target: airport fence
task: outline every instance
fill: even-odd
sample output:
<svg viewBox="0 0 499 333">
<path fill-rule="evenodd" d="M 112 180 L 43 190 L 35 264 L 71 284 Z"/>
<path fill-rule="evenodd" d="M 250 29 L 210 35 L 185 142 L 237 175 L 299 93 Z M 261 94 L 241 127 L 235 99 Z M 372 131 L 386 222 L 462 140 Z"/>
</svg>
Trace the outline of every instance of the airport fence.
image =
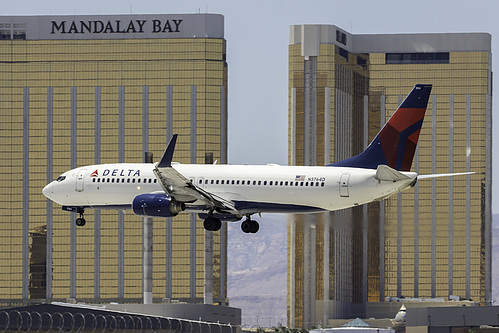
<svg viewBox="0 0 499 333">
<path fill-rule="evenodd" d="M 126 333 L 139 332 L 178 333 L 240 333 L 240 328 L 235 325 L 197 321 L 183 319 L 163 317 L 147 316 L 131 314 L 95 314 L 91 312 L 55 312 L 51 313 L 47 312 L 8 310 L 0 310 L 0 333 L 17 333 L 26 332 L 49 333 L 61 332 L 68 333 L 85 333 L 90 332 L 103 333 L 128 332 Z"/>
</svg>

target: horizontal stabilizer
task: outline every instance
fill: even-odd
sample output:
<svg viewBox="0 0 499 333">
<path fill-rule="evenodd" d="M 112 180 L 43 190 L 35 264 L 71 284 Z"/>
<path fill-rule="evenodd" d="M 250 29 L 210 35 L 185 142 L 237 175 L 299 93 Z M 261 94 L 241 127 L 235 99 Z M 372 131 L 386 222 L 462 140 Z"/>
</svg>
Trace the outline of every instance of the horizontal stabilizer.
<svg viewBox="0 0 499 333">
<path fill-rule="evenodd" d="M 386 165 L 378 165 L 377 170 L 375 175 L 375 179 L 382 181 L 394 181 L 392 182 L 399 181 L 409 179 L 411 178 L 394 169 Z"/>
<path fill-rule="evenodd" d="M 420 175 L 419 174 L 418 179 L 430 179 L 444 177 L 449 177 L 463 175 L 469 175 L 477 173 L 475 172 L 463 172 L 461 173 L 452 173 L 438 174 Z"/>
</svg>

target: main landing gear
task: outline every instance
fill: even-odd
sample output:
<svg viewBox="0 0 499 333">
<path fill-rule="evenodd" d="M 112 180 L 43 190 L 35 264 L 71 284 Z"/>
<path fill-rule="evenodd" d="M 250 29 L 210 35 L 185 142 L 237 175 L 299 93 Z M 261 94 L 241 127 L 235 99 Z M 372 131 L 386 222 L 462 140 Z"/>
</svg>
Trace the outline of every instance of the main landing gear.
<svg viewBox="0 0 499 333">
<path fill-rule="evenodd" d="M 248 233 L 254 233 L 258 232 L 259 228 L 259 224 L 257 221 L 253 220 L 251 220 L 250 215 L 247 215 L 247 216 L 246 220 L 241 223 L 241 228 L 243 232 Z"/>
<path fill-rule="evenodd" d="M 221 228 L 222 224 L 221 220 L 212 216 L 209 216 L 204 220 L 203 225 L 205 229 L 205 230 L 212 231 L 219 231 Z"/>
<path fill-rule="evenodd" d="M 212 231 L 219 231 L 222 225 L 222 223 L 220 219 L 213 216 L 213 212 L 210 212 L 208 217 L 204 221 L 203 223 L 205 230 Z M 246 215 L 246 220 L 241 223 L 241 228 L 244 233 L 257 233 L 259 229 L 259 224 L 256 220 L 251 220 L 251 214 Z"/>
<path fill-rule="evenodd" d="M 75 220 L 75 224 L 78 226 L 84 226 L 86 223 L 86 221 L 84 217 L 84 208 L 82 208 L 78 207 L 76 213 L 78 213 L 80 217 Z"/>
</svg>

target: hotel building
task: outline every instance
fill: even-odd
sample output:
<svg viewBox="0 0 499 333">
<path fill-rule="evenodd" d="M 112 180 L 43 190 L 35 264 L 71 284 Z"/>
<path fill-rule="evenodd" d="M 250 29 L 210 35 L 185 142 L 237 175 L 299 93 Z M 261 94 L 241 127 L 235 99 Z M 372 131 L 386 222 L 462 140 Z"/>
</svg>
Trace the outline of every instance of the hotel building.
<svg viewBox="0 0 499 333">
<path fill-rule="evenodd" d="M 491 203 L 492 91 L 491 36 L 486 33 L 404 34 L 384 34 L 354 35 L 334 25 L 299 25 L 290 27 L 289 64 L 289 165 L 324 165 L 356 155 L 366 147 L 416 83 L 433 84 L 432 91 L 412 168 L 418 174 L 427 174 L 475 171 L 474 175 L 419 181 L 414 188 L 381 202 L 336 212 L 311 215 L 294 216 L 289 228 L 288 255 L 288 325 L 295 327 L 308 327 L 326 323 L 333 318 L 363 317 L 370 304 L 396 298 L 465 299 L 487 304 L 491 303 Z"/>
<path fill-rule="evenodd" d="M 98 302 L 142 302 L 142 219 L 130 212 L 86 210 L 86 227 L 75 227 L 75 216 L 45 198 L 41 191 L 45 185 L 69 169 L 86 165 L 122 162 L 150 162 L 159 160 L 171 136 L 179 134 L 174 160 L 183 163 L 227 163 L 227 66 L 223 16 L 216 14 L 153 14 L 145 15 L 0 16 L 0 94 L 1 136 L 0 182 L 2 186 L 0 211 L 1 251 L 0 297 L 2 304 L 38 299 Z M 195 215 L 181 214 L 177 218 L 154 218 L 153 255 L 153 296 L 156 301 L 166 298 L 202 303 L 206 278 L 212 279 L 214 303 L 223 303 L 226 299 L 226 228 L 216 233 L 206 232 Z M 213 274 L 205 273 L 205 248 L 213 249 Z"/>
</svg>

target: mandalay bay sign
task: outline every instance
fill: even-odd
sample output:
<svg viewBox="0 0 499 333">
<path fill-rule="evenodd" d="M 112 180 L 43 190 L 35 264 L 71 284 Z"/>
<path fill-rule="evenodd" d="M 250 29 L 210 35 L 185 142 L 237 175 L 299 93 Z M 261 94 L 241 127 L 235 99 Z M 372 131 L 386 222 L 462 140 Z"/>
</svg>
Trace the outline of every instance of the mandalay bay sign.
<svg viewBox="0 0 499 333">
<path fill-rule="evenodd" d="M 81 39 L 120 39 L 165 38 L 224 38 L 224 17 L 220 14 L 146 14 L 102 15 L 75 15 L 71 16 L 65 15 L 35 16 L 0 16 L 0 24 L 2 32 L 7 36 L 10 30 L 11 35 L 24 36 L 26 40 L 59 40 L 64 39 L 68 40 Z"/>
<path fill-rule="evenodd" d="M 89 20 L 85 21 L 81 20 L 65 21 L 67 20 L 57 21 L 51 20 L 51 34 L 61 33 L 62 34 L 104 34 L 115 33 L 119 34 L 144 33 L 146 30 L 152 33 L 176 33 L 180 32 L 182 19 L 168 19 L 164 20 L 156 19 L 149 20 L 141 19 L 130 20 L 124 21 L 116 19 L 117 20 Z"/>
</svg>

